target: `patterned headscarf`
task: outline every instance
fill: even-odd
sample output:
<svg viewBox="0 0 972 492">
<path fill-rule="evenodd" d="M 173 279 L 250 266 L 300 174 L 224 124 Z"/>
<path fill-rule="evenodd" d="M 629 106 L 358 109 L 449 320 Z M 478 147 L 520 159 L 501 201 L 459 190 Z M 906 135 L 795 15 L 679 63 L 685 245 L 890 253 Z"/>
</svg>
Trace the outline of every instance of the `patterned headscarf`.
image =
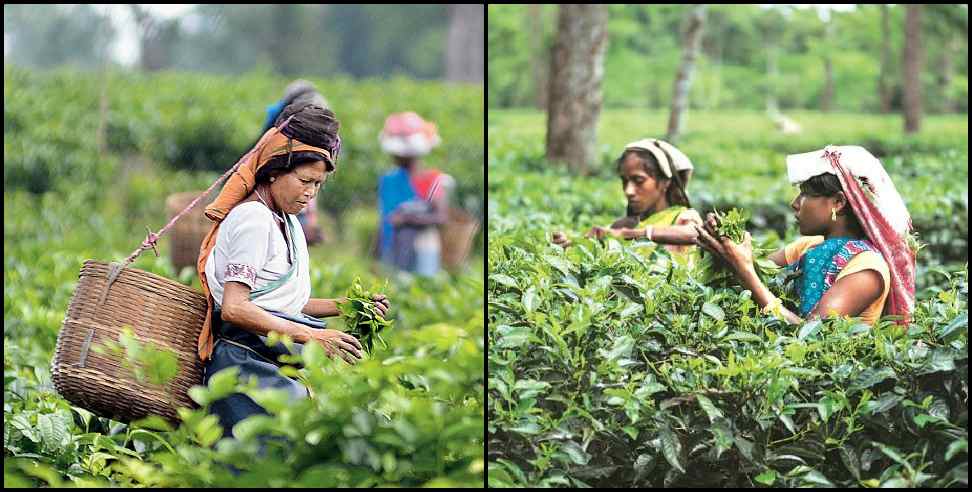
<svg viewBox="0 0 972 492">
<path fill-rule="evenodd" d="M 910 216 L 901 197 L 880 161 L 861 146 L 835 146 L 831 145 L 822 150 L 807 153 L 788 155 L 786 159 L 789 181 L 794 184 L 798 184 L 814 176 L 827 173 L 836 175 L 849 202 L 868 238 L 882 254 L 889 266 L 891 284 L 884 314 L 901 316 L 898 323 L 904 325 L 908 323 L 915 304 L 915 254 L 906 242 L 912 226 Z"/>
</svg>

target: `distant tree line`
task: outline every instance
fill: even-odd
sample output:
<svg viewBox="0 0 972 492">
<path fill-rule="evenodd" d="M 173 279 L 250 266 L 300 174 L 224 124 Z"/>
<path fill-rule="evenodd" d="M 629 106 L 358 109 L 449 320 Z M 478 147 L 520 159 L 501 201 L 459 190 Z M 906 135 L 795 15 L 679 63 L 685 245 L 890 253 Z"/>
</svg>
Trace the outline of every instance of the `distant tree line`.
<svg viewBox="0 0 972 492">
<path fill-rule="evenodd" d="M 125 6 L 135 20 L 138 39 L 138 68 L 148 71 L 168 69 L 222 73 L 238 73 L 265 68 L 284 76 L 329 76 L 340 73 L 355 77 L 406 75 L 414 78 L 480 82 L 484 81 L 484 7 L 480 5 L 303 5 L 286 4 L 240 5 L 198 5 L 184 15 L 166 19 L 137 4 Z M 88 5 L 4 5 L 5 62 L 40 68 L 68 65 L 92 69 L 104 65 L 110 44 L 118 38 L 118 28 L 101 9 Z"/>
<path fill-rule="evenodd" d="M 920 52 L 906 53 L 906 5 L 860 5 L 846 11 L 788 6 L 710 5 L 706 8 L 687 106 L 702 109 L 739 108 L 764 110 L 801 108 L 835 111 L 900 112 L 905 106 L 906 59 L 920 57 L 921 72 L 914 75 L 921 86 L 924 113 L 968 112 L 968 33 L 967 5 L 923 5 L 913 22 L 914 35 L 920 36 Z M 683 47 L 692 5 L 608 5 L 608 42 L 604 57 L 603 100 L 605 107 L 671 108 L 674 84 L 683 60 Z M 551 5 L 489 5 L 487 103 L 491 107 L 546 107 L 550 64 L 557 28 L 558 7 Z"/>
</svg>

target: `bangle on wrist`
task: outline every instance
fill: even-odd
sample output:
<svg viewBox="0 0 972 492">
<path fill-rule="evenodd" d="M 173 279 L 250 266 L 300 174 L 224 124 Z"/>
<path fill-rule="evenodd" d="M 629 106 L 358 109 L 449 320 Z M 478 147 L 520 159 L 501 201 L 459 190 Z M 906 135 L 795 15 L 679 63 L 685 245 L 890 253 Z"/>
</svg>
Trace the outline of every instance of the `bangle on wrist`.
<svg viewBox="0 0 972 492">
<path fill-rule="evenodd" d="M 645 237 L 648 241 L 652 241 L 653 231 L 653 227 L 654 226 L 650 225 L 645 229 Z"/>
</svg>

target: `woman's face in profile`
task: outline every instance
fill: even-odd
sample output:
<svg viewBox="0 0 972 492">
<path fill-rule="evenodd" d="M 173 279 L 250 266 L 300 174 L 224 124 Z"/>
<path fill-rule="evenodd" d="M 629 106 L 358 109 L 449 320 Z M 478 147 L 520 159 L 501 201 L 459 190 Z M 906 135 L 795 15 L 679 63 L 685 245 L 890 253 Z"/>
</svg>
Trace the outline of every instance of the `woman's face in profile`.
<svg viewBox="0 0 972 492">
<path fill-rule="evenodd" d="M 296 214 L 303 210 L 316 195 L 327 178 L 326 165 L 322 160 L 298 166 L 291 172 L 281 175 L 270 185 L 277 205 L 287 214 Z"/>
<path fill-rule="evenodd" d="M 620 168 L 620 176 L 624 193 L 627 199 L 629 212 L 638 215 L 650 210 L 654 210 L 664 193 L 660 182 L 649 174 L 641 157 L 634 153 L 628 153 L 622 162 Z"/>
</svg>

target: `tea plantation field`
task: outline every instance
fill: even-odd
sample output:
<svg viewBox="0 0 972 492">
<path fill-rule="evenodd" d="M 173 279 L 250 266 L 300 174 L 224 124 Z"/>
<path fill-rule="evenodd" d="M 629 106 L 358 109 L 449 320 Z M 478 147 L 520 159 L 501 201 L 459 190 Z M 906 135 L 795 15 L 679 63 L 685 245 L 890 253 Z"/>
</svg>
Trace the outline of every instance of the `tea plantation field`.
<svg viewBox="0 0 972 492">
<path fill-rule="evenodd" d="M 459 182 L 458 202 L 478 215 L 483 199 L 482 88 L 403 80 L 356 82 L 345 80 L 316 81 L 340 117 L 347 150 L 340 159 L 344 166 L 321 194 L 321 209 L 339 218 L 330 242 L 310 248 L 313 297 L 343 297 L 357 277 L 366 288 L 386 281 L 393 325 L 381 333 L 388 348 L 377 345 L 369 358 L 353 366 L 329 359 L 314 349 L 305 354 L 304 380 L 315 397 L 290 406 L 273 393 L 247 390 L 273 414 L 246 420 L 238 430 L 239 440 L 226 439 L 204 407 L 237 386 L 226 378 L 191 393 L 201 408 L 183 410 L 178 426 L 154 419 L 126 424 L 99 417 L 64 400 L 52 387 L 50 368 L 57 336 L 84 260 L 117 261 L 128 255 L 145 237 L 145 225 L 157 230 L 167 222 L 164 197 L 180 191 L 204 189 L 256 139 L 264 109 L 288 81 L 257 74 L 238 79 L 170 73 L 149 76 L 112 74 L 104 155 L 96 144 L 100 96 L 97 76 L 67 72 L 33 72 L 5 66 L 4 109 L 4 486 L 271 487 L 429 486 L 482 487 L 485 481 L 484 434 L 484 308 L 482 238 L 465 269 L 425 280 L 383 271 L 369 258 L 368 246 L 375 224 L 374 179 L 391 162 L 377 150 L 377 133 L 387 113 L 411 108 L 439 123 L 444 142 L 428 162 L 453 174 Z M 158 259 L 149 249 L 132 266 L 200 288 L 192 271 L 175 272 L 169 262 L 169 240 L 162 238 Z M 258 440 L 264 435 L 280 438 L 257 459 Z M 332 318 L 331 328 L 343 328 L 339 318 Z"/>
<path fill-rule="evenodd" d="M 792 113 L 805 130 L 798 136 L 781 136 L 763 114 L 742 112 L 692 113 L 680 148 L 693 160 L 697 173 L 688 191 L 699 212 L 740 207 L 753 215 L 747 226 L 755 240 L 775 249 L 798 237 L 788 204 L 797 193 L 786 181 L 784 155 L 835 145 L 864 145 L 882 160 L 908 206 L 924 247 L 919 253 L 918 304 L 911 325 L 901 328 L 886 319 L 873 328 L 847 318 L 789 326 L 762 314 L 746 290 L 701 284 L 702 270 L 673 263 L 662 251 L 646 257 L 621 242 L 578 239 L 567 251 L 549 243 L 551 231 L 562 230 L 578 236 L 594 225 L 607 225 L 624 213 L 624 197 L 612 163 L 626 142 L 664 133 L 667 113 L 606 111 L 599 125 L 599 158 L 590 177 L 575 177 L 543 160 L 544 115 L 529 110 L 488 112 L 488 302 L 487 481 L 489 486 L 706 486 L 962 487 L 967 484 L 967 341 L 968 289 L 967 282 L 968 152 L 966 116 L 928 116 L 918 137 L 903 137 L 900 116 Z"/>
</svg>

